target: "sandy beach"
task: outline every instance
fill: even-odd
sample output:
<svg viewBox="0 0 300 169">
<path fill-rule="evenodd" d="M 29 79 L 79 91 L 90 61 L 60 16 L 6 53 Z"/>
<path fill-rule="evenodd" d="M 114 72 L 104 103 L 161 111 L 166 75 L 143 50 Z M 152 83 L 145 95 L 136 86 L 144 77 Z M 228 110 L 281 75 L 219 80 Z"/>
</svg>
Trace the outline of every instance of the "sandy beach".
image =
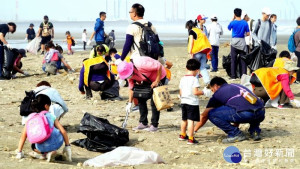
<svg viewBox="0 0 300 169">
<path fill-rule="evenodd" d="M 245 141 L 232 144 L 222 144 L 221 139 L 226 137 L 226 134 L 208 121 L 204 127 L 199 130 L 195 136 L 199 143 L 198 145 L 187 145 L 187 142 L 178 141 L 178 136 L 180 133 L 181 111 L 179 105 L 180 101 L 177 97 L 180 78 L 185 74 L 185 64 L 188 58 L 187 54 L 186 43 L 180 45 L 176 43 L 172 44 L 165 43 L 165 55 L 169 61 L 173 62 L 172 75 L 172 79 L 169 84 L 171 92 L 175 105 L 173 112 L 162 111 L 160 117 L 159 131 L 154 133 L 150 133 L 146 131 L 138 132 L 131 131 L 138 124 L 139 112 L 132 112 L 129 118 L 127 128 L 129 132 L 130 141 L 125 145 L 140 148 L 147 151 L 156 151 L 164 160 L 166 164 L 159 164 L 122 167 L 114 167 L 117 168 L 136 168 L 140 169 L 157 168 L 174 168 L 178 169 L 187 168 L 299 168 L 300 164 L 300 124 L 299 122 L 300 118 L 299 109 L 291 109 L 281 110 L 274 108 L 266 108 L 266 119 L 261 123 L 262 133 L 261 132 L 262 140 L 255 142 L 250 139 Z M 28 154 L 31 150 L 29 141 L 24 145 L 25 158 L 20 160 L 15 158 L 15 153 L 23 126 L 21 124 L 21 117 L 19 114 L 19 106 L 25 95 L 24 91 L 34 89 L 37 83 L 43 80 L 50 82 L 52 86 L 58 90 L 68 106 L 69 112 L 62 118 L 60 122 L 67 130 L 71 142 L 86 137 L 82 134 L 76 132 L 81 119 L 86 111 L 96 116 L 108 119 L 113 124 L 120 127 L 125 117 L 125 108 L 128 89 L 122 87 L 120 92 L 124 100 L 122 101 L 106 101 L 100 100 L 99 93 L 93 92 L 94 96 L 92 100 L 83 100 L 84 96 L 78 91 L 79 71 L 81 67 L 83 59 L 88 57 L 89 51 L 83 51 L 70 55 L 64 54 L 64 56 L 71 66 L 76 69 L 76 73 L 70 74 L 63 73 L 53 76 L 46 76 L 41 69 L 42 56 L 38 55 L 27 54 L 28 57 L 22 59 L 23 65 L 23 69 L 30 73 L 29 78 L 17 73 L 17 79 L 4 81 L 0 81 L 0 127 L 1 131 L 0 138 L 0 168 L 85 168 L 80 165 L 86 160 L 102 154 L 98 152 L 91 152 L 76 146 L 72 145 L 72 153 L 73 163 L 57 160 L 51 163 L 40 160 L 30 158 Z M 223 157 L 223 150 L 231 145 L 236 146 L 240 150 L 243 160 L 238 164 L 232 164 L 225 161 Z M 228 54 L 230 49 L 227 45 L 221 45 L 219 55 L 219 72 L 210 73 L 211 77 L 216 76 L 220 76 L 228 80 L 228 76 L 222 66 L 222 56 Z M 299 84 L 293 84 L 291 87 L 295 95 L 296 99 L 300 99 L 300 91 Z M 200 96 L 200 112 L 203 111 L 209 99 Z M 241 130 L 247 133 L 249 125 L 245 124 L 240 126 Z M 285 43 L 278 46 L 278 51 L 287 50 Z M 121 51 L 122 43 L 118 42 L 117 48 Z M 58 154 L 61 154 L 63 146 L 58 150 Z M 238 80 L 230 82 L 240 83 Z M 203 88 L 203 81 L 200 80 L 201 84 Z M 149 114 L 148 119 L 152 118 Z M 295 152 L 292 154 L 288 152 Z"/>
</svg>

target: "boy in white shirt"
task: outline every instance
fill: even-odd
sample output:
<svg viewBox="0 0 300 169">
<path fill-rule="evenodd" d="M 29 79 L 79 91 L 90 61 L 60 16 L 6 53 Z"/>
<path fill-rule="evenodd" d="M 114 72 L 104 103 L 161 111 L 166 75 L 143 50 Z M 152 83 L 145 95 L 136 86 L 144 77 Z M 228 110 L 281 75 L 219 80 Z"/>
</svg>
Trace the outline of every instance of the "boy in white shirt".
<svg viewBox="0 0 300 169">
<path fill-rule="evenodd" d="M 186 66 L 187 70 L 187 74 L 183 77 L 181 79 L 179 87 L 180 88 L 181 104 L 182 112 L 181 133 L 178 139 L 182 141 L 187 140 L 188 140 L 188 144 L 197 144 L 198 142 L 199 141 L 195 140 L 193 132 L 194 132 L 194 121 L 199 121 L 200 119 L 199 102 L 198 95 L 204 95 L 208 97 L 210 97 L 211 92 L 209 89 L 205 88 L 203 91 L 199 90 L 200 85 L 199 81 L 196 77 L 199 72 L 200 64 L 199 60 L 193 59 L 189 59 L 187 62 Z M 188 134 L 187 136 L 186 130 L 188 127 Z"/>
</svg>

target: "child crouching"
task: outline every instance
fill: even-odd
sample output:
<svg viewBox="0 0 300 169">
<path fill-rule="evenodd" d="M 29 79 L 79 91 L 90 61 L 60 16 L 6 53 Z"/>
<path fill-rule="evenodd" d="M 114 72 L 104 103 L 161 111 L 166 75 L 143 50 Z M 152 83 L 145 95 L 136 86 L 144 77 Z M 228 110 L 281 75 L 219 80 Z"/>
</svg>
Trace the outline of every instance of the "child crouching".
<svg viewBox="0 0 300 169">
<path fill-rule="evenodd" d="M 203 91 L 199 90 L 200 85 L 198 80 L 196 76 L 199 72 L 200 66 L 200 62 L 195 59 L 189 59 L 187 62 L 186 66 L 187 70 L 187 74 L 183 77 L 181 79 L 179 87 L 180 88 L 181 104 L 182 112 L 181 133 L 178 139 L 182 141 L 188 140 L 188 144 L 197 144 L 198 142 L 194 137 L 194 121 L 198 121 L 200 120 L 200 116 L 199 103 L 198 95 L 202 95 L 209 96 L 211 92 L 209 89 L 204 88 L 204 90 Z M 188 134 L 187 136 L 186 129 L 188 130 Z"/>
<path fill-rule="evenodd" d="M 71 162 L 72 161 L 71 156 L 71 150 L 69 140 L 67 133 L 63 127 L 55 117 L 48 112 L 51 104 L 51 101 L 49 97 L 43 94 L 39 94 L 36 98 L 31 104 L 34 111 L 39 113 L 34 113 L 30 114 L 21 135 L 18 148 L 18 152 L 16 158 L 20 159 L 24 157 L 22 150 L 27 137 L 32 144 L 31 147 L 34 152 L 28 154 L 34 158 L 43 159 L 47 159 L 48 162 L 50 162 L 57 150 L 62 146 L 63 142 L 65 142 L 65 148 L 63 149 L 63 153 L 66 153 L 67 160 Z M 47 131 L 47 136 L 43 138 L 40 131 Z M 31 124 L 34 119 L 36 123 Z M 43 117 L 46 117 L 46 120 L 43 120 Z M 39 114 L 43 112 L 43 115 Z"/>
</svg>

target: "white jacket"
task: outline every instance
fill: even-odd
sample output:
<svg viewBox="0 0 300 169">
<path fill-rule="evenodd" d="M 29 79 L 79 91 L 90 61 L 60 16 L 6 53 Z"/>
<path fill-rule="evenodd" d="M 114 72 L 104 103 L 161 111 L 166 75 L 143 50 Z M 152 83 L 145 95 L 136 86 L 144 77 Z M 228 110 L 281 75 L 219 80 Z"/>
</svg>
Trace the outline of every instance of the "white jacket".
<svg viewBox="0 0 300 169">
<path fill-rule="evenodd" d="M 215 46 L 219 46 L 220 44 L 220 35 L 223 35 L 223 31 L 222 27 L 219 23 L 215 22 L 212 22 L 211 24 L 207 26 L 208 39 L 209 39 L 211 45 Z"/>
</svg>

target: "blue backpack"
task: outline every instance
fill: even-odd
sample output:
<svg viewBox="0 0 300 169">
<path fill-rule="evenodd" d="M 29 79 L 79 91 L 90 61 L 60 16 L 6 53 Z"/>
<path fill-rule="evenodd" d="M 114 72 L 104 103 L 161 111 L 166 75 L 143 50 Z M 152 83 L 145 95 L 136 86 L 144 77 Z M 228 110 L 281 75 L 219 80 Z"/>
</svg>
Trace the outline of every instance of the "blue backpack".
<svg viewBox="0 0 300 169">
<path fill-rule="evenodd" d="M 294 37 L 297 32 L 300 31 L 300 29 L 296 29 L 298 30 L 295 30 L 291 36 L 289 37 L 288 44 L 288 48 L 290 52 L 295 52 L 296 49 L 300 42 L 300 40 L 297 44 L 296 46 Z"/>
</svg>

